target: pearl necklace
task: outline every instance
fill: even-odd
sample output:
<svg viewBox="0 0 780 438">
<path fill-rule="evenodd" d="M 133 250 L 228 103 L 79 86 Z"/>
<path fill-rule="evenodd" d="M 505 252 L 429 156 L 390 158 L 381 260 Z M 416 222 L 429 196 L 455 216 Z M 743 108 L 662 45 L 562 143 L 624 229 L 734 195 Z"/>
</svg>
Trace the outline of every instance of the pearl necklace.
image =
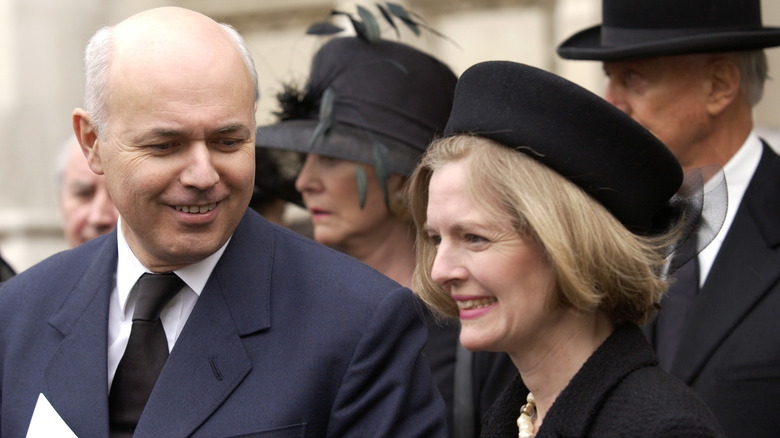
<svg viewBox="0 0 780 438">
<path fill-rule="evenodd" d="M 521 409 L 520 415 L 517 420 L 517 424 L 519 431 L 518 438 L 533 438 L 535 435 L 533 420 L 536 415 L 536 408 L 535 399 L 532 393 L 529 392 L 526 400 L 527 402 Z"/>
</svg>

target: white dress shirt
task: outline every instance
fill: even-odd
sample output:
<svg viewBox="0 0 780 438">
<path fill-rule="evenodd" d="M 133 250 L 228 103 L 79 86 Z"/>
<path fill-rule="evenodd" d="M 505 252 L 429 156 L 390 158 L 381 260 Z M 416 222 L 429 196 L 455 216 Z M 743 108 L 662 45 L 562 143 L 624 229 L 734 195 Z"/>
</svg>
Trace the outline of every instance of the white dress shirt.
<svg viewBox="0 0 780 438">
<path fill-rule="evenodd" d="M 735 155 L 727 162 L 723 168 L 726 178 L 728 197 L 728 205 L 725 220 L 722 227 L 714 239 L 699 255 L 699 285 L 703 285 L 708 275 L 720 248 L 730 228 L 745 192 L 756 170 L 762 155 L 762 142 L 754 131 L 749 134 L 745 142 Z"/>
<path fill-rule="evenodd" d="M 109 389 L 119 363 L 125 351 L 132 326 L 132 318 L 137 298 L 136 294 L 130 295 L 131 290 L 142 274 L 150 272 L 135 256 L 121 231 L 121 217 L 117 226 L 118 256 L 115 286 L 111 294 L 108 319 L 108 338 L 107 365 Z M 218 251 L 204 259 L 174 272 L 184 281 L 185 287 L 170 301 L 161 314 L 161 319 L 168 342 L 169 351 L 171 351 L 214 268 L 228 244 L 229 240 Z"/>
</svg>

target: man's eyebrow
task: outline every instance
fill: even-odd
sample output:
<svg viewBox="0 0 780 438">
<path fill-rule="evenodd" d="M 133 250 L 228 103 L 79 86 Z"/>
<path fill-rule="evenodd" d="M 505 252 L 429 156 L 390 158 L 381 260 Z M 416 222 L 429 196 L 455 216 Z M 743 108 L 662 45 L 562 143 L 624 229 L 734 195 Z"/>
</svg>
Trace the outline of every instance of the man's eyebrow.
<svg viewBox="0 0 780 438">
<path fill-rule="evenodd" d="M 184 131 L 179 129 L 171 128 L 154 128 L 147 131 L 140 133 L 135 139 L 135 143 L 145 143 L 145 142 L 155 138 L 165 138 L 178 137 L 183 135 Z"/>
<path fill-rule="evenodd" d="M 161 128 L 154 128 L 140 134 L 135 141 L 137 143 L 143 143 L 153 138 L 169 138 L 182 137 L 187 135 L 187 131 L 175 128 Z M 212 132 L 219 134 L 230 134 L 235 133 L 250 134 L 250 129 L 245 124 L 239 123 L 224 125 Z"/>
<path fill-rule="evenodd" d="M 216 132 L 220 134 L 228 134 L 236 132 L 248 133 L 250 131 L 247 126 L 241 123 L 236 123 L 234 124 L 230 124 L 219 128 Z"/>
</svg>

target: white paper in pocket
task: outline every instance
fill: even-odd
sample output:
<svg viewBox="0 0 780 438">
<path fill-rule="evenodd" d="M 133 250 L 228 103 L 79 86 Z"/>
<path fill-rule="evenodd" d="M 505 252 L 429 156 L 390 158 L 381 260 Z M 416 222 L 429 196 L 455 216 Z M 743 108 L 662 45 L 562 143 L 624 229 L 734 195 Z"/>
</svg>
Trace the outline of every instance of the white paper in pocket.
<svg viewBox="0 0 780 438">
<path fill-rule="evenodd" d="M 50 438 L 52 437 L 65 438 L 77 437 L 60 416 L 41 392 L 37 401 L 26 436 L 29 438 Z"/>
</svg>

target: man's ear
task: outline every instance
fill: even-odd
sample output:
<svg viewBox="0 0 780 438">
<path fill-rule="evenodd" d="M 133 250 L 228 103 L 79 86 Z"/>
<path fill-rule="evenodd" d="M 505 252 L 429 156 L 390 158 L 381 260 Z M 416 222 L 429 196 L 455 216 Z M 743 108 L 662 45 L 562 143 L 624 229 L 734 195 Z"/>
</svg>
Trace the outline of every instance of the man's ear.
<svg viewBox="0 0 780 438">
<path fill-rule="evenodd" d="M 103 174 L 103 168 L 98 151 L 99 147 L 99 143 L 97 133 L 87 112 L 80 108 L 74 110 L 72 117 L 72 122 L 75 135 L 86 158 L 89 166 L 94 173 L 101 175 Z"/>
<path fill-rule="evenodd" d="M 730 57 L 724 56 L 717 56 L 711 60 L 707 67 L 709 83 L 707 106 L 708 113 L 713 116 L 717 116 L 736 100 L 740 94 L 741 86 L 741 74 L 738 66 L 734 60 Z"/>
</svg>

